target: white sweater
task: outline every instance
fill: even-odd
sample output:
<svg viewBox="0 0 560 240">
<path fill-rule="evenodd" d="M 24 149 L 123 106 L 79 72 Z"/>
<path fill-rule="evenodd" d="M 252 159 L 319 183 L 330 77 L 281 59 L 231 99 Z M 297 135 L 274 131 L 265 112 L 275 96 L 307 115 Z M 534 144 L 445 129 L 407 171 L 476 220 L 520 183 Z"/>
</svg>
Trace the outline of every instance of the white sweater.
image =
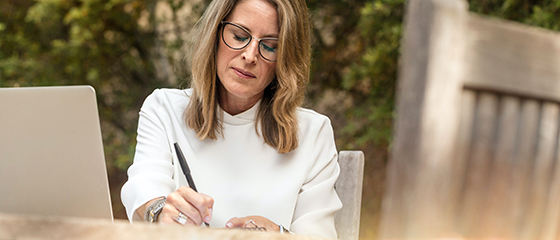
<svg viewBox="0 0 560 240">
<path fill-rule="evenodd" d="M 136 150 L 133 163 L 128 170 L 129 179 L 122 188 L 121 197 L 131 222 L 136 209 L 148 201 L 157 197 L 166 196 L 182 185 L 188 186 L 177 159 L 173 144 L 177 141 L 185 156 L 198 191 L 212 197 L 215 201 L 210 226 L 222 228 L 230 218 L 254 215 L 261 215 L 276 223 L 281 224 L 294 233 L 318 236 L 335 239 L 334 214 L 342 205 L 333 187 L 340 171 L 337 161 L 337 154 L 332 127 L 328 118 L 313 111 L 301 108 L 297 110 L 300 135 L 298 149 L 286 154 L 279 154 L 276 150 L 265 143 L 255 130 L 255 120 L 259 103 L 243 113 L 232 116 L 220 109 L 219 113 L 223 118 L 223 136 L 219 136 L 217 140 L 199 140 L 194 131 L 186 126 L 184 119 L 184 111 L 189 101 L 192 90 L 160 89 L 154 91 L 145 101 L 140 112 Z"/>
</svg>

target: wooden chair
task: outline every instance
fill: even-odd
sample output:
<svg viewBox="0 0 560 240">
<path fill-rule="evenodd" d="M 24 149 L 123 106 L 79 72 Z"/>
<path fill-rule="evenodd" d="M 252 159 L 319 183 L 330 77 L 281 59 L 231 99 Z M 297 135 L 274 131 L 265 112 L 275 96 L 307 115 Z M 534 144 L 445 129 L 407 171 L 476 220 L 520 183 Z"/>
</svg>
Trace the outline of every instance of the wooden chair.
<svg viewBox="0 0 560 240">
<path fill-rule="evenodd" d="M 398 84 L 397 114 L 392 155 L 388 164 L 387 185 L 382 207 L 381 239 L 421 239 L 447 237 L 522 239 L 560 239 L 560 149 L 559 145 L 560 101 L 560 34 L 553 32 L 512 22 L 488 18 L 468 12 L 467 2 L 463 0 L 408 0 L 404 38 Z"/>
<path fill-rule="evenodd" d="M 338 238 L 342 240 L 357 240 L 359 237 L 360 214 L 363 178 L 364 166 L 364 155 L 362 151 L 340 151 L 338 160 L 341 170 L 338 180 L 335 184 L 335 188 L 343 204 L 343 208 L 335 214 L 335 226 L 338 234 Z"/>
</svg>

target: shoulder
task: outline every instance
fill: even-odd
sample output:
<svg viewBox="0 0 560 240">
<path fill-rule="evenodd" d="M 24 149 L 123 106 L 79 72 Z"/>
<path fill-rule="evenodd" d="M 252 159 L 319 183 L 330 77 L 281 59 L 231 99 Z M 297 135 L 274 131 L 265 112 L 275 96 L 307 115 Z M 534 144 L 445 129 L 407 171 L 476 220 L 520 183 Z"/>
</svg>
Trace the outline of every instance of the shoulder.
<svg viewBox="0 0 560 240">
<path fill-rule="evenodd" d="M 333 135 L 333 132 L 330 119 L 328 117 L 313 110 L 304 108 L 298 108 L 297 111 L 298 121 L 300 133 L 304 136 L 316 135 Z"/>
<path fill-rule="evenodd" d="M 161 88 L 153 91 L 145 100 L 140 110 L 142 113 L 150 115 L 182 115 L 189 102 L 192 90 L 188 89 L 169 89 Z"/>
<path fill-rule="evenodd" d="M 328 117 L 313 110 L 304 108 L 298 108 L 297 111 L 298 121 L 300 125 L 300 127 L 304 127 L 321 126 L 326 125 L 330 126 L 331 124 L 330 120 Z"/>
<path fill-rule="evenodd" d="M 159 89 L 155 89 L 145 100 L 142 108 L 153 107 L 170 104 L 189 102 L 192 91 L 192 89 L 173 89 L 161 88 Z"/>
<path fill-rule="evenodd" d="M 165 99 L 175 100 L 173 99 L 184 100 L 190 98 L 190 97 L 192 93 L 192 89 L 178 89 L 162 88 L 158 88 L 160 89 L 156 89 L 145 99 L 148 100 L 155 101 Z"/>
</svg>

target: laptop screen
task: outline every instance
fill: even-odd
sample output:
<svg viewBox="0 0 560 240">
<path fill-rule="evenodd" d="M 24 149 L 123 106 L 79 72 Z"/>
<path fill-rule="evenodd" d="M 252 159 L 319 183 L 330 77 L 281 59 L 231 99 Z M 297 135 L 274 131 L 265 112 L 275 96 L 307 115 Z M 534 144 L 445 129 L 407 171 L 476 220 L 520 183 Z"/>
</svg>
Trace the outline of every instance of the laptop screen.
<svg viewBox="0 0 560 240">
<path fill-rule="evenodd" d="M 0 88 L 0 213 L 23 214 L 113 219 L 101 134 L 95 91 L 91 86 L 66 86 L 55 87 Z"/>
</svg>

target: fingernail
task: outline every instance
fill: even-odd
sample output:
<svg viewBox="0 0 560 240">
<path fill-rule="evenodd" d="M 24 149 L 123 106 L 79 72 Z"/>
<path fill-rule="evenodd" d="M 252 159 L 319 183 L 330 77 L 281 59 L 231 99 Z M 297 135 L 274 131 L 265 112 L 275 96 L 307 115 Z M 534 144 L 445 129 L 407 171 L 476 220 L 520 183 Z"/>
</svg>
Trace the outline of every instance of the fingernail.
<svg viewBox="0 0 560 240">
<path fill-rule="evenodd" d="M 213 210 L 214 209 L 210 208 L 207 210 L 209 211 L 209 215 L 207 215 L 204 219 L 205 222 L 208 223 L 211 221 L 212 214 Z"/>
<path fill-rule="evenodd" d="M 226 223 L 226 227 L 228 228 L 232 228 L 233 224 L 231 222 L 227 222 L 229 223 Z"/>
</svg>

